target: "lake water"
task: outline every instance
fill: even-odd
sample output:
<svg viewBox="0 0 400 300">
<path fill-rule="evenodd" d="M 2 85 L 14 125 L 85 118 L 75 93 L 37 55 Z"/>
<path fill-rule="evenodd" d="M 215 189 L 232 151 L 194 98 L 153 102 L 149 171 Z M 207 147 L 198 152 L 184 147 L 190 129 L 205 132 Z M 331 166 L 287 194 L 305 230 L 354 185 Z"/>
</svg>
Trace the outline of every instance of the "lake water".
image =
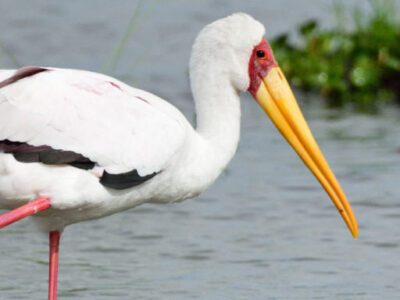
<svg viewBox="0 0 400 300">
<path fill-rule="evenodd" d="M 359 223 L 360 234 L 357 240 L 353 239 L 324 191 L 248 95 L 243 95 L 242 137 L 237 154 L 225 172 L 211 188 L 198 198 L 172 205 L 145 205 L 107 218 L 68 227 L 62 236 L 60 258 L 59 299 L 339 299 L 357 300 L 382 299 L 398 299 L 400 274 L 400 110 L 396 107 L 385 108 L 377 115 L 361 115 L 345 111 L 335 111 L 324 108 L 322 100 L 298 93 L 299 101 L 319 144 L 341 183 L 352 205 Z M 294 28 L 296 24 L 311 17 L 321 20 L 326 27 L 332 24 L 330 1 L 225 1 L 176 1 L 157 2 L 153 8 L 149 0 L 139 11 L 146 15 L 139 24 L 114 68 L 109 67 L 106 72 L 144 89 L 150 90 L 171 101 L 192 120 L 193 110 L 186 70 L 191 43 L 201 27 L 215 19 L 236 11 L 245 11 L 254 15 L 266 25 L 269 37 Z M 136 5 L 136 1 L 58 1 L 0 1 L 0 43 L 3 48 L 1 60 L 3 68 L 15 68 L 15 63 L 3 51 L 12 52 L 19 64 L 53 66 L 100 70 L 124 33 Z M 36 232 L 29 220 L 25 220 L 0 231 L 0 299 L 43 299 L 47 297 L 48 237 Z M 356 2 L 367 8 L 367 1 L 353 1 L 348 6 Z"/>
</svg>

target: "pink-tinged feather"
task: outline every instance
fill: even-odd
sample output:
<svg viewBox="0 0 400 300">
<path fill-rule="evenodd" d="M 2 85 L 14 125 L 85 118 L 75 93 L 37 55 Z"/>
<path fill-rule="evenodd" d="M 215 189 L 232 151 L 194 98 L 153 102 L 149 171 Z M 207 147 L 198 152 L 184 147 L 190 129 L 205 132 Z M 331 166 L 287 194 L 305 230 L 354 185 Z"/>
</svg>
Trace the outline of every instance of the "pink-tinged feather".
<svg viewBox="0 0 400 300">
<path fill-rule="evenodd" d="M 71 86 L 90 93 L 101 96 L 102 95 L 106 95 L 111 92 L 113 92 L 117 89 L 122 92 L 122 90 L 120 86 L 114 82 L 110 81 L 96 80 L 92 81 L 84 82 L 79 82 L 71 83 Z"/>
<path fill-rule="evenodd" d="M 149 103 L 147 100 L 139 96 L 135 96 L 136 98 L 143 101 L 147 103 Z"/>
<path fill-rule="evenodd" d="M 117 84 L 111 81 L 107 82 L 109 83 L 113 86 L 119 89 L 120 90 L 121 90 L 120 86 Z"/>
<path fill-rule="evenodd" d="M 85 85 L 80 83 L 78 84 L 73 83 L 72 86 L 84 91 L 97 95 L 100 95 L 98 96 L 105 94 L 102 91 L 98 90 L 93 87 L 89 85 Z"/>
</svg>

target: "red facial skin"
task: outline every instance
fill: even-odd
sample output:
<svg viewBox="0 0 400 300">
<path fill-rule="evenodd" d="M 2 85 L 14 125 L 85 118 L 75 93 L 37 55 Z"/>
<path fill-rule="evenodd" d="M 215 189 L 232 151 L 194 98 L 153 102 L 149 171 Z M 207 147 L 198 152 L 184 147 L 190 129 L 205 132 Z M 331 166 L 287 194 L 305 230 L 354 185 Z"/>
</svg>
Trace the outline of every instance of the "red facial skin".
<svg viewBox="0 0 400 300">
<path fill-rule="evenodd" d="M 254 47 L 249 63 L 249 69 L 250 85 L 248 90 L 253 96 L 256 100 L 256 94 L 263 78 L 267 75 L 271 68 L 279 66 L 278 65 L 274 58 L 271 47 L 263 37 L 260 43 Z M 258 57 L 256 52 L 261 50 L 265 53 L 264 57 Z"/>
</svg>

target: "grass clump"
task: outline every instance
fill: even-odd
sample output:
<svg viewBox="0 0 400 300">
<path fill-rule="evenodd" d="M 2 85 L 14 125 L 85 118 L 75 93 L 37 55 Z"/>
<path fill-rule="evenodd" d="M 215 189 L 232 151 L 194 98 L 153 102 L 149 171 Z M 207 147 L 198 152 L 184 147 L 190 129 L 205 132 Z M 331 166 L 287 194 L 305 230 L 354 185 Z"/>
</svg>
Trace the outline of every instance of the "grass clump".
<svg viewBox="0 0 400 300">
<path fill-rule="evenodd" d="M 290 42 L 288 34 L 281 35 L 271 42 L 276 58 L 284 72 L 292 84 L 306 91 L 316 91 L 328 99 L 328 104 L 335 106 L 341 106 L 348 103 L 352 103 L 361 108 L 370 108 L 379 102 L 396 99 L 400 101 L 400 23 L 396 19 L 396 10 L 393 2 L 388 0 L 374 1 L 370 0 L 372 11 L 369 15 L 356 8 L 352 13 L 353 30 L 349 31 L 344 28 L 347 22 L 343 5 L 336 5 L 337 26 L 332 29 L 322 29 L 316 21 L 311 20 L 299 25 L 299 32 L 300 42 L 295 44 Z"/>
</svg>

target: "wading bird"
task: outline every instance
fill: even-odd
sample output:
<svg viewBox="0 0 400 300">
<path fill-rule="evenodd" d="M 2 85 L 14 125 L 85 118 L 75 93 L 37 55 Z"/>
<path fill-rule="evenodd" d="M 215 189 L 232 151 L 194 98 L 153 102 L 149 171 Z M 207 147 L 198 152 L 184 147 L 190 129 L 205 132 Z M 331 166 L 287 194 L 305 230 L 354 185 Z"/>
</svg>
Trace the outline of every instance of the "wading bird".
<svg viewBox="0 0 400 300">
<path fill-rule="evenodd" d="M 27 67 L 17 70 L 0 71 L 0 208 L 13 210 L 0 217 L 0 228 L 32 214 L 41 228 L 50 233 L 49 299 L 57 299 L 58 250 L 60 234 L 68 224 L 103 217 L 148 202 L 169 203 L 197 196 L 213 182 L 232 158 L 238 145 L 240 126 L 240 91 L 249 91 L 321 184 L 332 200 L 355 238 L 358 231 L 356 221 L 346 197 L 318 147 L 301 112 L 286 80 L 273 56 L 270 46 L 264 38 L 264 26 L 247 14 L 238 13 L 213 22 L 201 31 L 193 46 L 190 62 L 190 81 L 197 112 L 197 129 L 193 128 L 175 107 L 151 93 L 131 87 L 111 77 L 86 71 L 37 67 Z"/>
</svg>

